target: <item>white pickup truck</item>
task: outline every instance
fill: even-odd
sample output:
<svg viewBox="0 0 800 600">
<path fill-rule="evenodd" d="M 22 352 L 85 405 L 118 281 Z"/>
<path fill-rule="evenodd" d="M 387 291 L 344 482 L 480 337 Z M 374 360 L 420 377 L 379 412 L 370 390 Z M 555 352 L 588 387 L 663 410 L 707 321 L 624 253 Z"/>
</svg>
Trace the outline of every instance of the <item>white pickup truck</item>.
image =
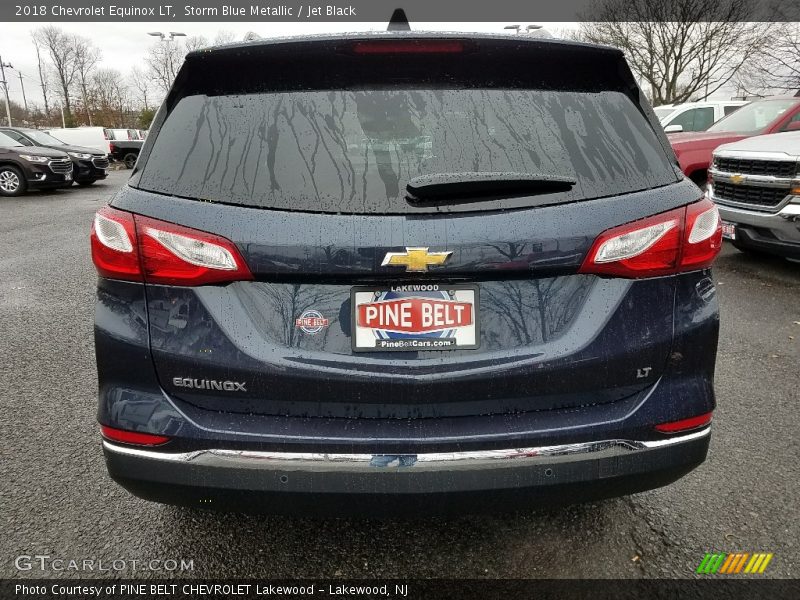
<svg viewBox="0 0 800 600">
<path fill-rule="evenodd" d="M 671 133 L 705 131 L 712 124 L 743 106 L 749 103 L 749 101 L 733 100 L 722 101 L 709 100 L 697 102 L 691 102 L 673 105 L 661 105 L 654 109 L 666 133 Z"/>
<path fill-rule="evenodd" d="M 709 196 L 718 206 L 723 223 L 723 235 L 738 249 L 749 252 L 775 254 L 800 262 L 800 132 L 786 132 L 752 137 L 719 146 L 713 154 L 708 191 Z"/>
</svg>

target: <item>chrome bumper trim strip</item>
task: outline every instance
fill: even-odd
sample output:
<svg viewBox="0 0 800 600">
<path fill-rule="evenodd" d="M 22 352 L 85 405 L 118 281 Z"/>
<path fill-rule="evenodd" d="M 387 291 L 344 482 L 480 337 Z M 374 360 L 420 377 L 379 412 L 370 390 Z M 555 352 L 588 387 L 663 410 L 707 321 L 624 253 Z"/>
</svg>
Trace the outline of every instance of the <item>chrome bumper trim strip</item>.
<svg viewBox="0 0 800 600">
<path fill-rule="evenodd" d="M 711 426 L 683 435 L 651 441 L 642 441 L 618 439 L 549 446 L 478 451 L 412 454 L 343 454 L 276 452 L 210 449 L 181 453 L 171 453 L 123 446 L 103 440 L 103 448 L 109 452 L 150 460 L 211 467 L 250 468 L 267 470 L 366 472 L 374 472 L 378 469 L 407 469 L 413 467 L 413 471 L 445 471 L 528 466 L 595 459 L 626 455 L 675 446 L 704 438 L 710 434 Z"/>
</svg>

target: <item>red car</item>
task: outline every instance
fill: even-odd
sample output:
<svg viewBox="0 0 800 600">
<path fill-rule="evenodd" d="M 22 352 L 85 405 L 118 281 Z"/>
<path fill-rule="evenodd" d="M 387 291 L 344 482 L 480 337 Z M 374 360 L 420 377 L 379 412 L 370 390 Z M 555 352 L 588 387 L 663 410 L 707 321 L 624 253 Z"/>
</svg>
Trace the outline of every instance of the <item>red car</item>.
<svg viewBox="0 0 800 600">
<path fill-rule="evenodd" d="M 699 186 L 705 186 L 707 179 L 707 171 L 712 159 L 712 152 L 720 145 L 763 134 L 800 130 L 800 97 L 772 97 L 750 103 L 715 123 L 704 132 L 694 132 L 669 134 L 668 138 L 677 157 L 682 171 Z"/>
</svg>

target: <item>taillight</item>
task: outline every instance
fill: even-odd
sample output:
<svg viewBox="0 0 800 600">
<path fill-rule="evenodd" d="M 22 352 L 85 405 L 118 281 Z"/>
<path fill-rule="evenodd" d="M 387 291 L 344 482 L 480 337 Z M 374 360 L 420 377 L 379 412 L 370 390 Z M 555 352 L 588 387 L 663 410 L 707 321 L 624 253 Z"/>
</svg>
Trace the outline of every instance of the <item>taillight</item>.
<svg viewBox="0 0 800 600">
<path fill-rule="evenodd" d="M 101 425 L 101 435 L 108 440 L 118 442 L 135 445 L 148 446 L 160 445 L 167 442 L 171 439 L 166 436 L 137 432 L 130 431 L 113 428 L 107 426 Z"/>
<path fill-rule="evenodd" d="M 96 212 L 91 232 L 91 239 L 92 259 L 100 276 L 117 279 L 142 281 L 142 275 L 136 243 L 136 236 L 134 219 L 132 214 L 105 206 Z"/>
<path fill-rule="evenodd" d="M 709 267 L 721 250 L 722 242 L 722 222 L 717 207 L 711 200 L 704 199 L 699 202 L 691 204 L 686 207 L 685 227 L 686 235 L 686 241 L 683 246 L 681 261 L 681 270 L 691 270 Z"/>
<path fill-rule="evenodd" d="M 444 41 L 430 40 L 381 40 L 379 41 L 363 41 L 355 42 L 350 46 L 353 52 L 357 54 L 423 54 L 446 53 L 460 53 L 464 51 L 464 44 L 460 41 L 442 40 Z"/>
<path fill-rule="evenodd" d="M 721 248 L 721 222 L 716 206 L 709 199 L 703 199 L 690 205 L 652 216 L 605 231 L 596 239 L 580 269 L 580 273 L 590 273 L 632 278 L 652 277 L 705 268 L 711 265 Z"/>
<path fill-rule="evenodd" d="M 141 261 L 145 282 L 173 285 L 199 285 L 253 279 L 252 275 L 234 244 L 223 237 L 160 221 L 151 218 L 136 216 L 135 220 L 141 255 Z"/>
<path fill-rule="evenodd" d="M 658 424 L 654 428 L 658 431 L 664 433 L 674 433 L 683 432 L 704 427 L 712 421 L 713 412 L 709 412 L 685 419 Z"/>
<path fill-rule="evenodd" d="M 252 280 L 253 276 L 235 245 L 223 237 L 151 218 L 138 216 L 109 207 L 104 207 L 97 212 L 92 230 L 92 256 L 99 274 L 107 278 L 141 281 L 158 284 L 193 286 L 242 280 Z"/>
</svg>

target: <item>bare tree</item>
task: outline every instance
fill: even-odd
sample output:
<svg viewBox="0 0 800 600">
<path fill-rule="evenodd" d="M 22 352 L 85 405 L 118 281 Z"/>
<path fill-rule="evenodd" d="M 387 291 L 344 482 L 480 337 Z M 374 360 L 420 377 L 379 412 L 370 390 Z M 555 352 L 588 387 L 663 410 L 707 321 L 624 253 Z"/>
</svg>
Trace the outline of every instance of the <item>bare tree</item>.
<svg viewBox="0 0 800 600">
<path fill-rule="evenodd" d="M 137 101 L 141 103 L 142 107 L 146 111 L 150 109 L 149 102 L 151 81 L 149 75 L 137 66 L 133 66 L 129 75 L 129 79 L 132 88 L 137 94 Z"/>
<path fill-rule="evenodd" d="M 90 109 L 90 105 L 88 93 L 89 84 L 92 71 L 100 60 L 101 56 L 100 50 L 94 47 L 88 39 L 76 36 L 74 40 L 77 81 L 81 94 L 83 106 L 87 117 L 89 126 L 93 126 L 92 114 Z"/>
<path fill-rule="evenodd" d="M 231 43 L 235 41 L 235 34 L 228 30 L 219 30 L 216 35 L 214 41 L 214 45 L 219 45 Z"/>
<path fill-rule="evenodd" d="M 234 41 L 235 37 L 232 32 L 225 30 L 220 30 L 215 37 L 213 44 L 204 36 L 189 36 L 182 41 L 175 39 L 166 39 L 151 46 L 146 57 L 150 78 L 164 94 L 168 92 L 187 53 L 213 45 L 228 43 Z"/>
<path fill-rule="evenodd" d="M 185 38 L 184 49 L 184 55 L 189 52 L 197 50 L 208 47 L 211 45 L 208 40 L 205 36 L 190 36 Z"/>
<path fill-rule="evenodd" d="M 50 110 L 48 95 L 49 91 L 49 82 L 46 73 L 46 69 L 43 65 L 40 50 L 40 46 L 37 40 L 36 35 L 32 35 L 32 37 L 36 52 L 38 71 L 44 106 L 45 115 L 49 120 Z"/>
<path fill-rule="evenodd" d="M 72 108 L 70 91 L 75 81 L 78 69 L 77 62 L 76 41 L 75 36 L 68 35 L 62 30 L 54 26 L 47 26 L 34 31 L 33 35 L 37 43 L 41 45 L 49 54 L 59 85 L 59 90 L 67 120 L 72 123 Z"/>
<path fill-rule="evenodd" d="M 186 51 L 183 45 L 175 40 L 171 41 L 159 42 L 150 47 L 146 60 L 150 73 L 152 79 L 156 84 L 164 93 L 168 92 L 176 76 Z"/>
<path fill-rule="evenodd" d="M 91 80 L 91 96 L 94 100 L 94 109 L 97 121 L 107 126 L 123 127 L 127 125 L 128 118 L 129 90 L 124 77 L 118 70 L 109 68 L 100 68 L 95 71 Z"/>
<path fill-rule="evenodd" d="M 746 22 L 754 17 L 754 4 L 748 0 L 613 0 L 604 0 L 596 11 L 583 17 L 595 22 L 583 22 L 577 35 L 581 40 L 615 46 L 623 50 L 632 70 L 651 89 L 651 98 L 654 105 L 683 102 L 698 98 L 705 98 L 730 82 L 748 59 L 760 52 L 765 42 L 768 23 Z"/>
<path fill-rule="evenodd" d="M 761 53 L 753 57 L 736 77 L 737 86 L 743 96 L 768 94 L 776 91 L 794 93 L 800 96 L 800 22 L 774 22 Z"/>
</svg>

